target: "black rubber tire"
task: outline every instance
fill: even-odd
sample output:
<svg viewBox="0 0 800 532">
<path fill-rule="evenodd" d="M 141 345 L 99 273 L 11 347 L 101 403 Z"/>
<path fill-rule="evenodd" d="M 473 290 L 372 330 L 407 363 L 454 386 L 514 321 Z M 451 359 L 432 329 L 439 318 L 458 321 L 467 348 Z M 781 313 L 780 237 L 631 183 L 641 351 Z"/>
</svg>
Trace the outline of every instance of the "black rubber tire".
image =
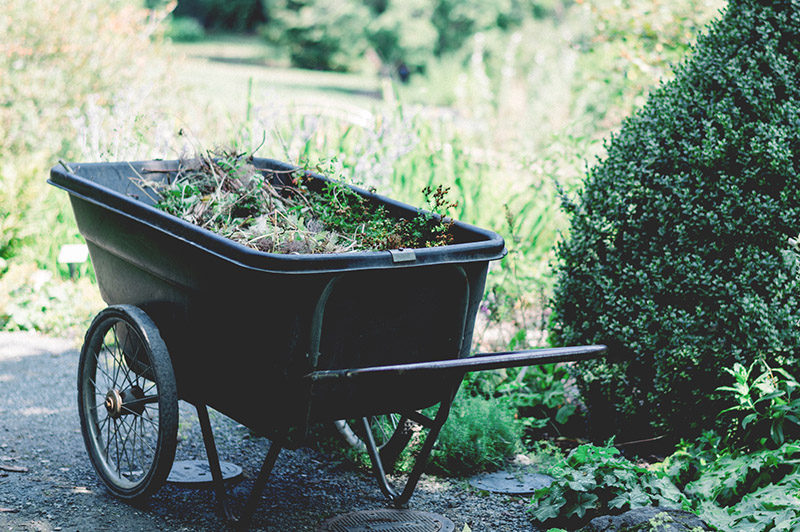
<svg viewBox="0 0 800 532">
<path fill-rule="evenodd" d="M 106 308 L 96 316 L 86 334 L 79 361 L 78 376 L 78 408 L 84 442 L 91 461 L 99 477 L 112 493 L 121 498 L 133 502 L 143 500 L 155 493 L 165 482 L 173 463 L 177 442 L 178 408 L 177 386 L 169 354 L 156 326 L 144 311 L 134 306 L 120 305 Z"/>
</svg>

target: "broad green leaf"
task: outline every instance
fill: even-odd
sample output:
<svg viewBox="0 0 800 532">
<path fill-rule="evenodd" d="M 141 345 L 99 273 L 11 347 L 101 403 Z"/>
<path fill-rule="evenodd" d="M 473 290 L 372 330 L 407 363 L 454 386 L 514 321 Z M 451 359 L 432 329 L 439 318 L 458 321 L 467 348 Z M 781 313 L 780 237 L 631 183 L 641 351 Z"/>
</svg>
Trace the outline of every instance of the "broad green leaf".
<svg viewBox="0 0 800 532">
<path fill-rule="evenodd" d="M 574 413 L 576 409 L 576 404 L 568 404 L 563 405 L 558 411 L 555 418 L 557 423 L 561 424 L 565 424 Z"/>
<path fill-rule="evenodd" d="M 578 493 L 576 501 L 572 505 L 568 506 L 565 515 L 568 518 L 574 515 L 582 519 L 589 509 L 596 508 L 599 497 L 593 493 Z"/>
<path fill-rule="evenodd" d="M 770 401 L 783 396 L 787 393 L 781 390 L 776 390 L 778 391 L 773 391 L 762 396 L 758 398 L 755 402 L 755 404 L 762 403 L 760 402 Z"/>
<path fill-rule="evenodd" d="M 534 518 L 540 522 L 545 522 L 551 519 L 558 517 L 560 510 L 564 505 L 563 499 L 559 501 L 547 500 L 540 501 L 538 505 L 531 512 Z"/>
<path fill-rule="evenodd" d="M 752 413 L 748 415 L 742 420 L 742 428 L 745 429 L 751 422 L 756 420 L 758 418 L 758 414 L 756 413 Z"/>
<path fill-rule="evenodd" d="M 647 506 L 651 503 L 650 498 L 647 493 L 638 486 L 634 486 L 631 490 L 629 494 L 630 503 L 632 508 L 642 507 Z"/>
<path fill-rule="evenodd" d="M 620 493 L 615 497 L 608 502 L 609 508 L 616 509 L 621 509 L 626 507 L 630 502 L 629 498 L 627 493 Z"/>
<path fill-rule="evenodd" d="M 783 426 L 782 421 L 778 422 L 775 422 L 771 425 L 770 430 L 770 435 L 772 439 L 776 444 L 781 445 L 784 441 L 784 437 Z"/>
</svg>

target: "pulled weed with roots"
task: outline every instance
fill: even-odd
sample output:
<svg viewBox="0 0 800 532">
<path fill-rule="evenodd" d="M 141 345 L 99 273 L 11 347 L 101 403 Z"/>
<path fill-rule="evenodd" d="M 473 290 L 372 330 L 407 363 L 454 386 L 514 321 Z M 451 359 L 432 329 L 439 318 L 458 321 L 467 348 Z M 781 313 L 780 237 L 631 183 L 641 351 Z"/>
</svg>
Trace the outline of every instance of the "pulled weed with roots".
<svg viewBox="0 0 800 532">
<path fill-rule="evenodd" d="M 246 154 L 206 152 L 194 158 L 182 160 L 176 175 L 171 182 L 156 186 L 161 197 L 157 207 L 184 220 L 257 250 L 270 253 L 295 254 L 338 253 L 357 251 L 378 251 L 402 248 L 416 248 L 446 245 L 452 241 L 452 220 L 444 215 L 445 211 L 457 205 L 447 199 L 448 188 L 442 187 L 426 187 L 423 192 L 433 213 L 421 212 L 411 219 L 394 217 L 382 206 L 373 204 L 341 180 L 333 180 L 312 188 L 310 178 L 301 170 L 288 171 L 281 177 L 277 171 L 261 171 L 254 166 L 252 156 Z"/>
</svg>

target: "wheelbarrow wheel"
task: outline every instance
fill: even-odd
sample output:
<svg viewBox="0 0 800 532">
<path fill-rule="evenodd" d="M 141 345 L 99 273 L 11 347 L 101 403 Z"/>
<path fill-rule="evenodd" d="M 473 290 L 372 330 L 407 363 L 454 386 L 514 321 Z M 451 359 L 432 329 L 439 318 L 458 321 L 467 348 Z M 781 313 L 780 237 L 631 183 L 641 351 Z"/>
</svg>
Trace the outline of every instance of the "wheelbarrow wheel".
<svg viewBox="0 0 800 532">
<path fill-rule="evenodd" d="M 133 306 L 113 306 L 105 309 L 96 316 L 86 334 L 79 361 L 78 380 L 78 402 L 82 433 L 91 462 L 104 484 L 118 497 L 131 501 L 137 501 L 149 497 L 163 485 L 174 461 L 177 438 L 178 407 L 177 388 L 169 354 L 156 326 L 143 310 Z"/>
<path fill-rule="evenodd" d="M 393 470 L 395 464 L 412 437 L 415 423 L 399 414 L 389 414 L 373 416 L 368 419 L 383 466 L 388 471 Z M 356 420 L 336 420 L 335 426 L 345 441 L 356 450 L 363 452 L 367 451 L 366 437 L 360 423 Z"/>
</svg>

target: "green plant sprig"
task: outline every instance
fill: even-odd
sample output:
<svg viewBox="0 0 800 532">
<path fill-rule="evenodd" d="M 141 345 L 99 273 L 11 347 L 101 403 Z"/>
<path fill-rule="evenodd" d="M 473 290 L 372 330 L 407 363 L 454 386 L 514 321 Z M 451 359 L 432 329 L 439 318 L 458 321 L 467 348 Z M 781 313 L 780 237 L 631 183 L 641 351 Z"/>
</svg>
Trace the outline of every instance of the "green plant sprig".
<svg viewBox="0 0 800 532">
<path fill-rule="evenodd" d="M 800 383 L 784 369 L 770 367 L 763 359 L 753 362 L 748 368 L 736 362 L 732 368 L 722 368 L 735 379 L 733 385 L 717 387 L 718 391 L 728 392 L 736 404 L 722 411 L 720 416 L 728 413 L 737 414 L 740 418 L 738 428 L 730 434 L 731 438 L 750 447 L 756 446 L 762 447 L 771 442 L 777 448 L 787 440 L 787 432 L 790 439 L 797 439 L 800 435 Z M 753 372 L 757 364 L 763 366 L 763 371 L 754 377 Z"/>
</svg>

